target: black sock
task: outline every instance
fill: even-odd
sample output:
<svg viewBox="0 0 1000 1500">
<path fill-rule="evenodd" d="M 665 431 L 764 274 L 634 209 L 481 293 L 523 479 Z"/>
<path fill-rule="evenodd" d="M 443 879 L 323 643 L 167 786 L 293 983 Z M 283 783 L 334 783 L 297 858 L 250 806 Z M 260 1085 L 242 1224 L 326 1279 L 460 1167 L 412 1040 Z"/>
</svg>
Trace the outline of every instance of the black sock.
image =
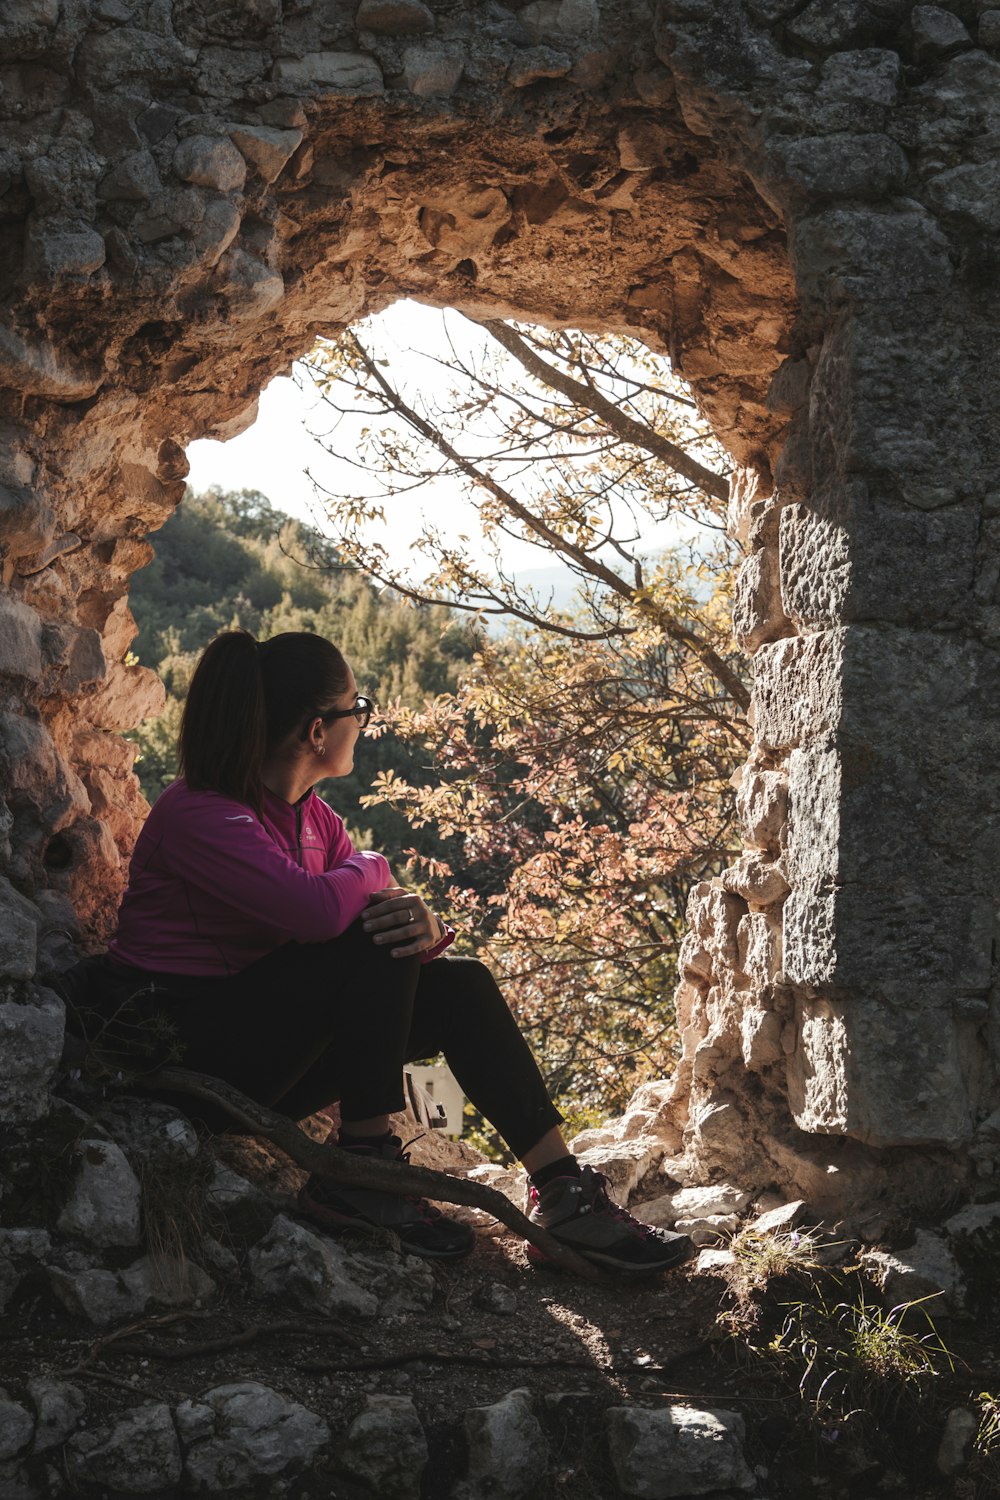
<svg viewBox="0 0 1000 1500">
<path fill-rule="evenodd" d="M 579 1177 L 582 1171 L 576 1156 L 569 1154 L 564 1157 L 539 1169 L 534 1173 L 530 1174 L 531 1181 L 535 1188 L 539 1190 L 556 1178 L 565 1177 Z"/>
</svg>

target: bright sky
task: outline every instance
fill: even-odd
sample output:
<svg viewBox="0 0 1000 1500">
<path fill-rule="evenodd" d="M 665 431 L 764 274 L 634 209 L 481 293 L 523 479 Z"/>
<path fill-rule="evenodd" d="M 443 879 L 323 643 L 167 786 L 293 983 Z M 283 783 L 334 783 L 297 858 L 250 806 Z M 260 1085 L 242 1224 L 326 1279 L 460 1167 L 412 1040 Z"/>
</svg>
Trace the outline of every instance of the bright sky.
<svg viewBox="0 0 1000 1500">
<path fill-rule="evenodd" d="M 255 489 L 265 494 L 277 507 L 304 520 L 318 521 L 322 515 L 307 469 L 330 491 L 357 494 L 360 488 L 357 469 L 330 456 L 312 434 L 329 430 L 331 416 L 314 391 L 284 377 L 273 380 L 261 396 L 259 416 L 253 426 L 230 442 L 196 441 L 187 448 L 191 468 L 188 483 L 197 491 L 215 484 L 226 490 Z M 426 387 L 448 381 L 437 360 L 449 357 L 448 334 L 459 347 L 468 350 L 486 341 L 465 318 L 402 299 L 378 317 L 379 342 L 388 346 L 396 379 L 403 384 L 412 374 Z M 377 533 L 395 563 L 405 562 L 411 542 L 419 535 L 425 505 L 432 502 L 434 519 L 444 532 L 464 532 L 481 560 L 486 558 L 475 543 L 479 532 L 475 509 L 456 486 L 440 480 L 428 500 L 400 496 L 386 503 L 388 526 Z M 542 549 L 510 539 L 503 556 L 506 567 L 519 570 L 551 566 L 552 558 Z M 332 439 L 341 449 L 352 440 L 349 425 L 345 422 Z"/>
<path fill-rule="evenodd" d="M 351 496 L 362 492 L 364 483 L 357 467 L 326 452 L 318 438 L 330 432 L 332 416 L 308 381 L 277 377 L 262 394 L 259 415 L 252 428 L 227 443 L 200 440 L 189 446 L 190 484 L 197 491 L 215 484 L 226 490 L 255 489 L 265 494 L 277 507 L 304 520 L 322 522 L 322 509 L 308 472 L 333 492 Z M 488 342 L 487 336 L 461 315 L 402 299 L 368 324 L 368 345 L 375 343 L 392 362 L 394 380 L 402 387 L 414 380 L 425 393 L 448 390 L 449 376 L 442 366 L 454 348 L 471 357 Z M 476 510 L 454 481 L 442 479 L 418 495 L 394 497 L 386 501 L 387 525 L 374 534 L 388 550 L 392 563 L 405 563 L 411 544 L 420 533 L 427 508 L 444 535 L 464 533 L 477 560 L 486 561 Z M 513 538 L 504 541 L 503 564 L 509 570 L 551 568 L 553 558 L 545 549 Z M 641 540 L 647 555 L 671 546 L 682 529 L 676 521 L 650 527 Z M 364 418 L 345 420 L 329 439 L 336 452 L 351 453 Z"/>
</svg>

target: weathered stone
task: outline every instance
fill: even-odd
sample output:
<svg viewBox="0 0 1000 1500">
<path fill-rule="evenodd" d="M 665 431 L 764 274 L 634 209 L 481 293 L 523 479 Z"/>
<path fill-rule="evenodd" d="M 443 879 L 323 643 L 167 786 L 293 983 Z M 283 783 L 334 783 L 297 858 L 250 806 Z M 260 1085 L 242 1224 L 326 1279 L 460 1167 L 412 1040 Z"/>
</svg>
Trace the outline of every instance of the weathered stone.
<svg viewBox="0 0 1000 1500">
<path fill-rule="evenodd" d="M 85 224 L 70 221 L 65 227 L 49 228 L 43 224 L 31 226 L 27 232 L 25 247 L 25 270 L 31 278 L 45 282 L 67 279 L 84 280 L 104 264 L 107 251 L 102 236 Z"/>
<path fill-rule="evenodd" d="M 741 918 L 738 930 L 738 969 L 759 993 L 783 978 L 783 937 L 781 922 L 774 915 L 752 912 Z"/>
<path fill-rule="evenodd" d="M 754 1233 L 760 1235 L 789 1233 L 795 1229 L 805 1215 L 806 1205 L 802 1199 L 790 1202 L 769 1210 L 756 1217 L 749 1226 Z"/>
<path fill-rule="evenodd" d="M 769 906 L 782 899 L 788 893 L 789 885 L 780 867 L 775 863 L 762 857 L 758 852 L 754 851 L 743 855 L 736 864 L 727 868 L 721 877 L 724 889 L 735 893 L 755 906 Z"/>
<path fill-rule="evenodd" d="M 275 80 L 292 87 L 307 89 L 315 85 L 336 89 L 355 96 L 370 96 L 382 93 L 384 88 L 382 74 L 376 62 L 365 54 L 340 52 L 315 52 L 300 58 L 281 58 L 274 64 L 273 75 Z"/>
<path fill-rule="evenodd" d="M 304 1308 L 329 1314 L 342 1313 L 371 1316 L 377 1311 L 377 1299 L 360 1287 L 351 1275 L 350 1262 L 340 1246 L 279 1214 L 266 1236 L 252 1248 L 249 1259 L 255 1286 L 264 1296 L 287 1296 Z"/>
<path fill-rule="evenodd" d="M 40 915 L 36 907 L 12 887 L 9 882 L 0 877 L 0 973 L 14 980 L 27 980 L 34 976 L 36 964 L 37 932 Z"/>
<path fill-rule="evenodd" d="M 656 1165 L 666 1149 L 663 1141 L 648 1137 L 639 1140 L 617 1141 L 610 1145 L 596 1147 L 577 1153 L 581 1164 L 590 1166 L 607 1176 L 613 1194 L 619 1202 L 625 1203 L 648 1172 Z"/>
<path fill-rule="evenodd" d="M 754 847 L 770 851 L 779 846 L 787 817 L 787 778 L 783 773 L 763 770 L 744 770 L 736 798 L 736 805 L 746 842 Z"/>
<path fill-rule="evenodd" d="M 491 1405 L 466 1409 L 463 1422 L 468 1450 L 467 1479 L 456 1492 L 465 1500 L 528 1500 L 536 1493 L 548 1466 L 548 1447 L 540 1425 L 532 1410 L 532 1398 L 528 1389 L 516 1389 Z"/>
<path fill-rule="evenodd" d="M 354 21 L 358 29 L 386 35 L 403 35 L 427 32 L 434 29 L 434 12 L 421 0 L 360 0 Z"/>
<path fill-rule="evenodd" d="M 62 1052 L 65 1014 L 63 1002 L 51 991 L 38 987 L 26 1002 L 0 1001 L 0 1121 L 22 1121 L 37 1120 L 47 1113 L 49 1106 L 48 1086 L 59 1064 Z"/>
<path fill-rule="evenodd" d="M 941 1311 L 956 1312 L 961 1310 L 964 1299 L 964 1285 L 960 1267 L 942 1237 L 927 1230 L 917 1230 L 911 1248 L 893 1253 L 875 1250 L 867 1252 L 864 1258 L 866 1265 L 878 1279 L 887 1305 L 896 1306 L 926 1298 L 936 1298 Z"/>
<path fill-rule="evenodd" d="M 429 1456 L 426 1439 L 412 1399 L 408 1396 L 374 1395 L 367 1398 L 366 1406 L 349 1427 L 338 1450 L 338 1462 L 349 1474 L 367 1484 L 373 1492 L 387 1500 L 420 1500 L 421 1478 Z"/>
<path fill-rule="evenodd" d="M 98 189 L 98 197 L 111 201 L 119 200 L 141 202 L 151 202 L 162 189 L 162 184 L 152 153 L 143 149 L 128 154 L 109 172 L 101 179 Z"/>
<path fill-rule="evenodd" d="M 98 1327 L 106 1327 L 116 1322 L 124 1321 L 141 1313 L 145 1307 L 145 1299 L 139 1298 L 126 1288 L 117 1273 L 101 1268 L 88 1268 L 81 1270 L 68 1270 L 58 1266 L 49 1266 L 47 1275 L 54 1294 L 71 1315 L 82 1318 Z"/>
<path fill-rule="evenodd" d="M 966 1238 L 978 1243 L 977 1248 L 988 1246 L 994 1242 L 1000 1243 L 1000 1203 L 992 1202 L 980 1204 L 971 1204 L 947 1219 L 943 1226 L 947 1234 L 953 1238 Z"/>
<path fill-rule="evenodd" d="M 139 1182 L 122 1150 L 111 1141 L 83 1140 L 77 1150 L 77 1167 L 70 1194 L 59 1216 L 58 1227 L 62 1233 L 77 1236 L 97 1245 L 108 1246 L 131 1246 L 139 1244 L 141 1191 Z"/>
<path fill-rule="evenodd" d="M 111 1425 L 75 1435 L 69 1439 L 66 1451 L 74 1480 L 139 1495 L 157 1493 L 179 1482 L 182 1470 L 180 1447 L 169 1407 L 163 1403 L 149 1402 L 138 1407 Z"/>
<path fill-rule="evenodd" d="M 199 1403 L 183 1402 L 178 1409 L 178 1423 L 190 1444 L 184 1463 L 184 1478 L 193 1490 L 246 1493 L 265 1480 L 285 1482 L 309 1468 L 329 1438 L 329 1427 L 321 1418 L 297 1402 L 291 1401 L 260 1383 L 248 1381 L 218 1386 L 204 1393 Z M 212 1434 L 193 1440 L 193 1435 L 207 1427 L 206 1407 L 214 1418 Z M 194 1424 L 187 1417 L 198 1418 Z"/>
<path fill-rule="evenodd" d="M 978 38 L 980 46 L 994 50 L 1000 48 L 1000 10 L 992 9 L 983 12 L 979 17 L 978 30 Z"/>
<path fill-rule="evenodd" d="M 772 550 L 754 552 L 743 564 L 738 575 L 733 606 L 733 634 L 742 650 L 751 655 L 766 641 L 774 639 L 786 633 L 787 621 L 782 609 L 776 559 Z"/>
<path fill-rule="evenodd" d="M 571 70 L 573 60 L 569 55 L 554 48 L 542 47 L 520 49 L 508 67 L 506 76 L 509 83 L 516 88 L 523 88 L 542 79 L 562 77 Z"/>
<path fill-rule="evenodd" d="M 947 1478 L 952 1478 L 961 1472 L 968 1462 L 979 1426 L 978 1416 L 966 1408 L 957 1407 L 948 1412 L 936 1459 L 937 1471 Z"/>
<path fill-rule="evenodd" d="M 11 1459 L 27 1447 L 34 1429 L 34 1423 L 30 1414 L 24 1407 L 10 1399 L 6 1390 L 0 1387 L 0 1460 Z"/>
<path fill-rule="evenodd" d="M 675 1231 L 688 1237 L 694 1245 L 700 1247 L 716 1245 L 728 1241 L 737 1231 L 740 1225 L 740 1219 L 735 1215 L 706 1215 L 701 1217 L 679 1218 L 674 1223 Z"/>
<path fill-rule="evenodd" d="M 789 1104 L 799 1128 L 808 1131 L 847 1134 L 877 1146 L 913 1144 L 957 1144 L 971 1137 L 972 1121 L 956 1025 L 947 999 L 921 995 L 918 1001 L 908 986 L 893 996 L 874 989 L 863 1005 L 850 1009 L 850 1002 L 801 999 L 797 1000 L 797 1048 L 788 1061 Z"/>
<path fill-rule="evenodd" d="M 72 358 L 65 350 L 58 350 L 49 339 L 38 336 L 28 339 L 9 328 L 0 326 L 0 383 L 26 393 L 51 397 L 57 400 L 76 401 L 93 395 L 103 382 L 103 372 Z"/>
<path fill-rule="evenodd" d="M 28 1391 L 35 1408 L 36 1417 L 33 1449 L 35 1453 L 45 1452 L 64 1443 L 76 1428 L 86 1409 L 85 1399 L 80 1389 L 71 1383 L 43 1378 L 35 1378 L 28 1381 Z"/>
<path fill-rule="evenodd" d="M 833 197 L 882 199 L 902 190 L 909 173 L 909 164 L 903 151 L 890 137 L 881 134 L 863 135 L 845 132 L 841 135 L 775 140 L 768 154 L 767 165 L 778 191 L 808 194 L 811 198 Z"/>
<path fill-rule="evenodd" d="M 915 55 L 919 61 L 933 61 L 972 46 L 972 42 L 966 27 L 954 12 L 935 6 L 917 5 L 910 13 L 908 27 L 912 47 Z"/>
<path fill-rule="evenodd" d="M 460 49 L 443 44 L 407 47 L 403 55 L 402 82 L 405 88 L 419 98 L 446 97 L 455 91 L 461 79 L 465 61 L 464 54 Z"/>
<path fill-rule="evenodd" d="M 226 297 L 231 317 L 243 320 L 257 320 L 273 310 L 285 295 L 282 276 L 254 257 L 239 249 L 230 249 L 218 264 L 217 279 Z"/>
<path fill-rule="evenodd" d="M 302 130 L 284 130 L 263 126 L 255 127 L 241 126 L 230 129 L 229 134 L 231 140 L 246 160 L 255 167 L 265 185 L 270 185 L 279 175 L 303 140 Z"/>
<path fill-rule="evenodd" d="M 637 1500 L 664 1500 L 733 1489 L 747 1492 L 757 1487 L 743 1454 L 744 1421 L 737 1413 L 720 1410 L 700 1410 L 679 1406 L 668 1406 L 653 1410 L 627 1406 L 609 1408 L 605 1413 L 605 1425 L 617 1483 L 622 1493 Z"/>
<path fill-rule="evenodd" d="M 598 8 L 596 0 L 534 0 L 520 9 L 519 18 L 524 25 L 535 34 L 541 36 L 554 35 L 583 40 L 593 35 L 596 29 L 598 20 Z"/>
<path fill-rule="evenodd" d="M 151 1305 L 167 1308 L 184 1307 L 202 1304 L 211 1298 L 215 1290 L 215 1283 L 205 1271 L 187 1256 L 180 1258 L 162 1254 L 142 1256 L 120 1273 L 120 1281 L 128 1293 L 143 1307 Z"/>
<path fill-rule="evenodd" d="M 242 190 L 246 175 L 246 165 L 242 153 L 227 139 L 194 134 L 182 141 L 174 153 L 173 164 L 175 172 L 185 181 L 222 193 Z"/>
</svg>

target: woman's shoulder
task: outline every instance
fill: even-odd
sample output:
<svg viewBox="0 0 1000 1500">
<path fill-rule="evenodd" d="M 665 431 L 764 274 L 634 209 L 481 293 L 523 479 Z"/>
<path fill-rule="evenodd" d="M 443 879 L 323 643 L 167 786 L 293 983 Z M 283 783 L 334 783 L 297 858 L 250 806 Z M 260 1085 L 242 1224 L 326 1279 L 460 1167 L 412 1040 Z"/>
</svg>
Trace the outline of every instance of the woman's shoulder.
<svg viewBox="0 0 1000 1500">
<path fill-rule="evenodd" d="M 216 790 L 191 788 L 183 778 L 178 778 L 164 789 L 151 810 L 150 819 L 158 819 L 169 816 L 170 820 L 202 817 L 214 813 L 223 817 L 250 823 L 259 821 L 250 806 Z"/>
</svg>

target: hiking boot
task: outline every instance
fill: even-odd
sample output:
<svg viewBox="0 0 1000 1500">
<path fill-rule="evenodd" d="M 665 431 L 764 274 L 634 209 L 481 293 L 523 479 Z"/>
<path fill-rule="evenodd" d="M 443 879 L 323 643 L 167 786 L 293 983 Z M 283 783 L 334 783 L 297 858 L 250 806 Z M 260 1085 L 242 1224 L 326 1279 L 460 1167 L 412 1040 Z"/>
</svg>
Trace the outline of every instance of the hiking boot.
<svg viewBox="0 0 1000 1500">
<path fill-rule="evenodd" d="M 469 1226 L 449 1218 L 426 1200 L 416 1196 L 406 1197 L 337 1182 L 330 1178 L 312 1175 L 298 1194 L 298 1204 L 303 1213 L 326 1230 L 379 1228 L 390 1231 L 399 1238 L 404 1251 L 427 1258 L 444 1259 L 459 1258 L 469 1253 L 474 1245 L 474 1232 Z M 352 1146 L 348 1148 L 353 1156 L 409 1162 L 399 1137 L 391 1136 L 377 1146 Z"/>
<path fill-rule="evenodd" d="M 687 1236 L 642 1224 L 609 1197 L 606 1177 L 585 1164 L 579 1175 L 554 1178 L 539 1190 L 531 1187 L 530 1221 L 549 1231 L 555 1238 L 597 1266 L 629 1274 L 650 1274 L 677 1265 L 688 1257 L 693 1245 Z M 553 1266 L 552 1260 L 530 1244 L 525 1247 L 529 1261 L 536 1266 Z"/>
</svg>

